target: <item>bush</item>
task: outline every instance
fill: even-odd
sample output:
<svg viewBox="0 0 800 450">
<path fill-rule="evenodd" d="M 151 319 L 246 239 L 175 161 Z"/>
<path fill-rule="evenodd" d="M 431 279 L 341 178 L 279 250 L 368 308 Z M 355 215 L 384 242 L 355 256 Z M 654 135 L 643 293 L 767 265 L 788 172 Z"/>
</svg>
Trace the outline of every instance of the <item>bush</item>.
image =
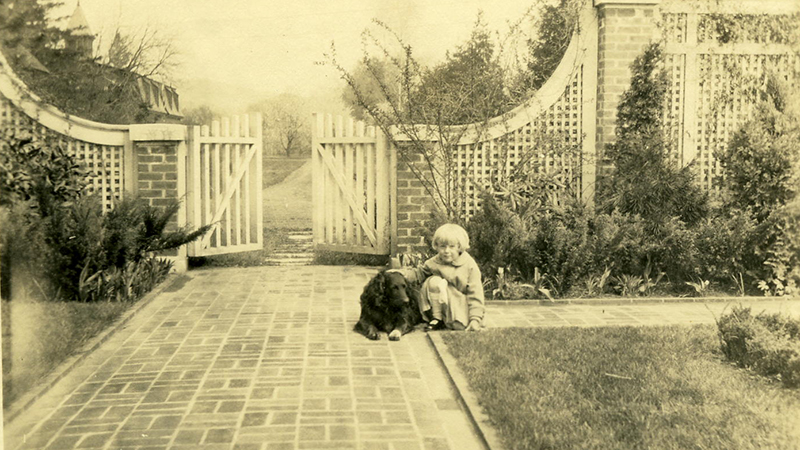
<svg viewBox="0 0 800 450">
<path fill-rule="evenodd" d="M 698 224 L 696 231 L 696 241 L 697 253 L 696 274 L 699 278 L 723 283 L 727 283 L 742 276 L 753 264 L 752 257 L 755 244 L 753 231 L 755 224 L 748 214 L 740 210 L 731 210 L 726 213 L 721 213 L 707 219 Z"/>
<path fill-rule="evenodd" d="M 54 214 L 44 220 L 45 240 L 48 249 L 47 274 L 52 290 L 63 293 L 68 299 L 85 301 L 98 300 L 102 298 L 124 300 L 136 298 L 159 282 L 170 268 L 154 261 L 158 252 L 177 248 L 202 236 L 210 227 L 206 226 L 193 231 L 183 228 L 174 227 L 170 230 L 170 225 L 180 206 L 177 200 L 162 208 L 151 206 L 148 202 L 135 198 L 127 198 L 117 203 L 112 211 L 103 216 L 99 200 L 93 196 L 86 196 L 66 207 L 56 210 Z"/>
<path fill-rule="evenodd" d="M 735 306 L 729 314 L 721 316 L 717 322 L 722 352 L 727 358 L 742 367 L 749 368 L 762 375 L 770 377 L 777 377 L 788 387 L 800 387 L 800 321 L 781 314 L 759 314 L 753 317 L 750 308 Z"/>
<path fill-rule="evenodd" d="M 53 140 L 40 137 L 27 132 L 16 132 L 10 129 L 4 129 L 0 141 L 0 194 L 0 205 L 8 206 L 19 201 L 33 201 L 33 207 L 41 215 L 46 215 L 59 206 L 68 204 L 78 198 L 87 185 L 88 174 L 67 152 L 63 145 Z"/>
<path fill-rule="evenodd" d="M 785 84 L 771 76 L 761 100 L 756 106 L 752 119 L 743 124 L 733 137 L 727 148 L 716 154 L 724 170 L 724 186 L 728 201 L 728 208 L 746 211 L 756 224 L 753 253 L 748 269 L 749 275 L 767 295 L 791 293 L 800 281 L 800 231 L 797 224 L 800 219 L 800 206 L 798 198 L 800 179 L 800 112 L 797 108 L 797 97 L 790 95 Z"/>
<path fill-rule="evenodd" d="M 661 225 L 658 230 L 651 230 L 640 216 L 625 214 L 615 211 L 609 214 L 594 214 L 578 201 L 568 201 L 564 206 L 555 206 L 538 215 L 523 217 L 507 206 L 488 196 L 484 198 L 483 207 L 467 226 L 472 240 L 473 254 L 481 266 L 484 279 L 493 280 L 499 268 L 507 268 L 507 277 L 518 278 L 525 282 L 532 281 L 539 273 L 555 296 L 565 295 L 577 285 L 585 285 L 589 280 L 599 278 L 608 268 L 614 279 L 638 277 L 642 284 L 651 283 L 665 275 L 674 282 L 681 283 L 694 275 L 697 257 L 694 232 L 677 218 L 672 218 Z"/>
<path fill-rule="evenodd" d="M 617 141 L 606 148 L 606 156 L 615 168 L 609 179 L 605 180 L 599 194 L 599 202 L 607 213 L 616 208 L 627 214 L 637 214 L 644 218 L 650 229 L 657 230 L 673 217 L 679 217 L 683 222 L 691 225 L 696 223 L 708 214 L 707 196 L 695 182 L 691 166 L 679 167 L 669 157 L 669 146 L 664 134 L 664 106 L 669 85 L 666 75 L 661 69 L 663 55 L 659 45 L 651 44 L 631 65 L 631 85 L 623 94 L 617 109 L 616 137 Z"/>
</svg>

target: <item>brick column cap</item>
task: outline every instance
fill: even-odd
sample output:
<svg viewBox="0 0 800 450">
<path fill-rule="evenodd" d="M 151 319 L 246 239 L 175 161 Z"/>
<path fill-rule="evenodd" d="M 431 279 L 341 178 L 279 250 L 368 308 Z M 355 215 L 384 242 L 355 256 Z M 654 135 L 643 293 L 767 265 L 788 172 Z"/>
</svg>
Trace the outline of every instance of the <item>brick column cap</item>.
<svg viewBox="0 0 800 450">
<path fill-rule="evenodd" d="M 661 0 L 594 0 L 594 7 L 605 6 L 615 6 L 638 5 L 657 5 L 661 3 Z"/>
<path fill-rule="evenodd" d="M 183 141 L 187 139 L 187 126 L 179 124 L 134 124 L 130 126 L 130 137 L 131 141 Z"/>
</svg>

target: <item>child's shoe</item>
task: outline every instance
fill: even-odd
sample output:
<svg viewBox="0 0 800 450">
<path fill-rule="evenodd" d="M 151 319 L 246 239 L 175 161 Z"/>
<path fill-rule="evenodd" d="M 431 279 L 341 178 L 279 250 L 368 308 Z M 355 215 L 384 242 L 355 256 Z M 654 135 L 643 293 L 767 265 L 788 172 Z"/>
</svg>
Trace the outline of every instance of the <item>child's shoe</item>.
<svg viewBox="0 0 800 450">
<path fill-rule="evenodd" d="M 429 321 L 427 326 L 426 327 L 426 331 L 433 331 L 445 329 L 446 327 L 445 323 L 441 320 L 435 318 L 430 321 Z"/>
</svg>

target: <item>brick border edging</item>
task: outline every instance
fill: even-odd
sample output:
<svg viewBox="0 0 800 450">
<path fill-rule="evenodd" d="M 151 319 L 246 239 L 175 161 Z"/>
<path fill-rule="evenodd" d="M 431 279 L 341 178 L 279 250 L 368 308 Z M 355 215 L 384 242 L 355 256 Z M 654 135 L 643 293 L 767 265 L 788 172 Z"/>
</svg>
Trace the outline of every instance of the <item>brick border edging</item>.
<svg viewBox="0 0 800 450">
<path fill-rule="evenodd" d="M 482 409 L 475 394 L 469 389 L 467 380 L 459 368 L 455 359 L 449 352 L 440 334 L 436 333 L 426 333 L 428 340 L 431 344 L 438 359 L 443 367 L 449 381 L 454 388 L 457 400 L 463 407 L 468 419 L 477 435 L 479 436 L 484 447 L 489 450 L 500 450 L 504 448 L 495 429 L 491 425 L 489 417 Z"/>
<path fill-rule="evenodd" d="M 36 388 L 23 395 L 12 404 L 3 414 L 3 425 L 7 426 L 32 406 L 34 402 L 41 398 L 57 383 L 69 373 L 81 362 L 119 330 L 137 313 L 141 310 L 156 297 L 185 276 L 187 274 L 169 274 L 165 280 L 139 300 L 126 311 L 110 326 L 91 339 L 75 354 L 57 366 L 55 370 L 45 377 Z"/>
<path fill-rule="evenodd" d="M 572 305 L 621 305 L 651 303 L 679 303 L 736 302 L 781 301 L 791 301 L 800 299 L 800 297 L 794 296 L 769 297 L 767 296 L 729 296 L 725 297 L 713 296 L 707 297 L 612 297 L 590 298 L 570 298 L 550 300 L 535 300 L 531 299 L 509 300 L 485 300 L 486 305 L 505 306 L 549 306 Z"/>
</svg>

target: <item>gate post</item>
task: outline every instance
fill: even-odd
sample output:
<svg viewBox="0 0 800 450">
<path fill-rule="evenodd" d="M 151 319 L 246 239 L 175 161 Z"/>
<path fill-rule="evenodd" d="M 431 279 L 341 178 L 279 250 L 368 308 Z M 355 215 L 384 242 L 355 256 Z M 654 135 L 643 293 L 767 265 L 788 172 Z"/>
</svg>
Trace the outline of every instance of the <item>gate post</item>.
<svg viewBox="0 0 800 450">
<path fill-rule="evenodd" d="M 187 216 L 185 200 L 186 182 L 187 126 L 175 124 L 138 124 L 130 126 L 130 139 L 132 143 L 133 154 L 137 163 L 136 167 L 137 177 L 137 195 L 153 206 L 164 206 L 175 200 L 180 201 L 180 208 L 176 218 L 170 222 L 170 227 L 183 227 L 187 225 Z M 166 251 L 161 255 L 174 261 L 174 270 L 179 273 L 188 271 L 188 261 L 186 245 L 176 250 Z"/>
<path fill-rule="evenodd" d="M 596 121 L 596 142 L 598 166 L 605 166 L 605 146 L 615 141 L 617 107 L 623 93 L 630 85 L 630 65 L 652 39 L 656 37 L 657 29 L 655 16 L 660 0 L 594 0 L 594 6 L 597 10 L 598 24 Z M 598 174 L 606 175 L 606 167 L 597 167 Z"/>
</svg>

